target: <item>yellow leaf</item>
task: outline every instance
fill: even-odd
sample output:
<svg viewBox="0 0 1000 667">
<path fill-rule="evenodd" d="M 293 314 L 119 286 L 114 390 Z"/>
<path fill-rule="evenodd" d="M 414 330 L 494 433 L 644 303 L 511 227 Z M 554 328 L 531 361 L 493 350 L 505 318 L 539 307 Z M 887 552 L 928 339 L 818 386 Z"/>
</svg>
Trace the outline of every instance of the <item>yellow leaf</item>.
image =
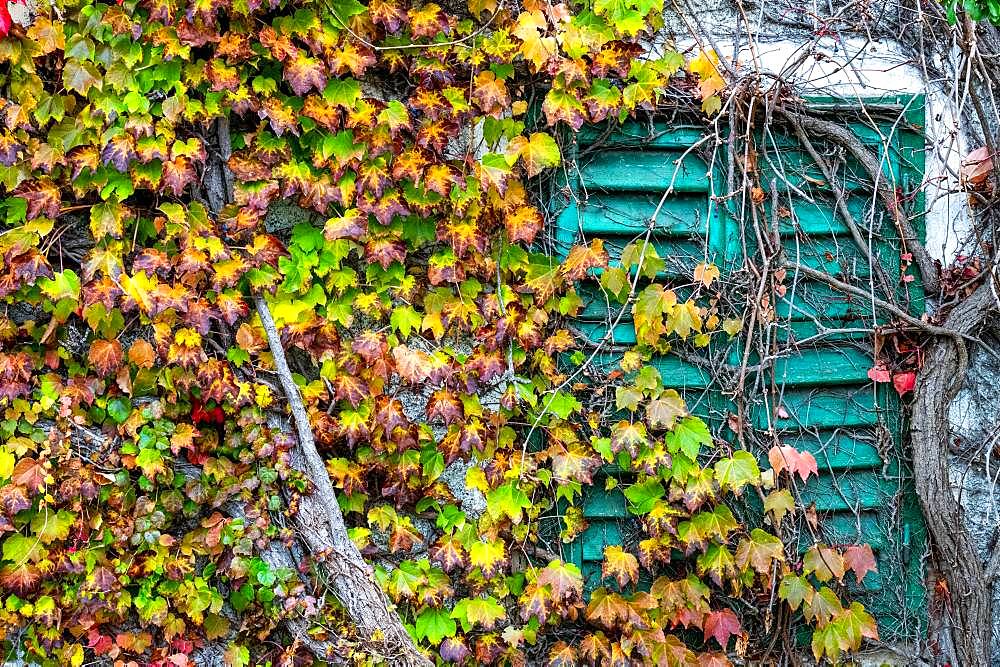
<svg viewBox="0 0 1000 667">
<path fill-rule="evenodd" d="M 697 265 L 694 271 L 694 279 L 703 283 L 706 287 L 710 287 L 713 281 L 720 277 L 720 270 L 713 264 L 703 263 Z"/>
<path fill-rule="evenodd" d="M 82 645 L 76 644 L 74 647 L 73 652 L 70 658 L 71 667 L 81 667 L 84 661 L 84 651 Z"/>
<path fill-rule="evenodd" d="M 668 321 L 668 327 L 672 332 L 685 339 L 693 332 L 700 332 L 702 326 L 702 322 L 698 306 L 692 301 L 688 301 L 678 305 L 673 311 Z"/>
<path fill-rule="evenodd" d="M 536 10 L 529 12 L 522 12 L 519 16 L 514 29 L 512 33 L 522 41 L 520 52 L 524 59 L 532 64 L 533 71 L 538 72 L 542 70 L 550 57 L 556 54 L 557 46 L 555 38 L 550 36 L 543 37 L 540 32 L 547 29 L 547 23 L 541 11 Z"/>
<path fill-rule="evenodd" d="M 9 479 L 12 475 L 15 464 L 15 456 L 5 448 L 0 448 L 0 479 Z"/>
<path fill-rule="evenodd" d="M 713 49 L 702 51 L 688 63 L 688 70 L 699 78 L 699 91 L 702 101 L 706 102 L 726 87 L 726 83 L 718 68 L 719 58 Z M 712 112 L 708 109 L 704 109 L 708 113 Z M 718 103 L 721 107 L 721 99 Z M 718 106 L 714 110 L 718 110 Z"/>
<path fill-rule="evenodd" d="M 143 313 L 148 314 L 152 308 L 153 302 L 150 292 L 157 286 L 158 282 L 155 278 L 149 277 L 145 272 L 141 271 L 132 276 L 122 275 L 120 281 L 123 289 L 129 297 L 131 297 Z"/>
<path fill-rule="evenodd" d="M 482 469 L 476 466 L 471 466 L 466 473 L 466 487 L 472 489 L 477 489 L 485 494 L 491 490 L 486 480 L 484 472 Z"/>
</svg>

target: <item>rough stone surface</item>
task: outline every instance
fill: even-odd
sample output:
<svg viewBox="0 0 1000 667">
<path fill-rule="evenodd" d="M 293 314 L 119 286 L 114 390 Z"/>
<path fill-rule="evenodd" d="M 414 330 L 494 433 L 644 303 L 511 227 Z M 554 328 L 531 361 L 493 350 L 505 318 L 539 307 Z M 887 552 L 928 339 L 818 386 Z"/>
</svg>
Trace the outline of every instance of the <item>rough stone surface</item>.
<svg viewBox="0 0 1000 667">
<path fill-rule="evenodd" d="M 442 474 L 441 479 L 460 502 L 460 508 L 472 519 L 476 519 L 482 515 L 487 506 L 486 499 L 482 492 L 477 489 L 468 488 L 465 483 L 467 471 L 472 467 L 474 463 L 457 460 L 447 467 Z"/>
<path fill-rule="evenodd" d="M 1000 359 L 993 352 L 980 348 L 973 352 L 964 385 L 951 405 L 949 416 L 953 438 L 952 454 L 949 471 L 952 485 L 957 497 L 965 512 L 964 519 L 966 527 L 978 547 L 979 557 L 986 557 L 997 545 L 1000 529 L 1000 459 L 996 454 L 1000 451 Z M 994 633 L 993 650 L 994 664 L 1000 664 L 1000 588 L 994 587 Z M 987 348 L 996 349 L 996 339 L 992 336 L 984 336 Z"/>
</svg>

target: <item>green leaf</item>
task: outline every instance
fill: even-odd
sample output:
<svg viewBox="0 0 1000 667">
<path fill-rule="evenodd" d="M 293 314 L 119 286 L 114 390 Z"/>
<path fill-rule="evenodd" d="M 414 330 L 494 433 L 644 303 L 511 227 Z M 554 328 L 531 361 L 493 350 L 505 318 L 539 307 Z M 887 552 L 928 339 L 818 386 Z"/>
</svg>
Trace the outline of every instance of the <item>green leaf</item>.
<svg viewBox="0 0 1000 667">
<path fill-rule="evenodd" d="M 573 412 L 580 412 L 583 408 L 582 404 L 573 396 L 562 391 L 558 391 L 547 401 L 548 409 L 562 419 L 567 419 Z"/>
<path fill-rule="evenodd" d="M 616 406 L 619 410 L 626 409 L 633 412 L 637 409 L 644 396 L 643 392 L 634 387 L 617 387 L 615 396 L 616 398 Z"/>
<path fill-rule="evenodd" d="M 130 401 L 121 397 L 117 397 L 109 400 L 107 407 L 107 414 L 117 423 L 122 424 L 127 420 L 131 413 L 132 407 Z"/>
<path fill-rule="evenodd" d="M 412 331 L 419 330 L 421 325 L 422 319 L 421 315 L 411 306 L 406 305 L 395 308 L 390 317 L 390 323 L 393 328 L 401 334 L 403 338 L 407 338 Z"/>
<path fill-rule="evenodd" d="M 27 537 L 17 534 L 7 537 L 3 544 L 3 559 L 11 562 L 18 567 L 30 561 L 35 561 L 44 556 L 46 552 L 39 539 L 35 537 Z"/>
<path fill-rule="evenodd" d="M 102 84 L 101 74 L 93 63 L 70 59 L 66 63 L 63 69 L 63 82 L 66 88 L 86 97 L 91 88 L 101 90 Z"/>
<path fill-rule="evenodd" d="M 642 483 L 633 484 L 625 490 L 624 494 L 631 504 L 631 511 L 638 515 L 646 514 L 651 511 L 657 502 L 663 497 L 665 490 L 657 478 L 651 478 Z"/>
<path fill-rule="evenodd" d="M 696 459 L 700 451 L 701 446 L 707 446 L 712 444 L 712 436 L 707 426 L 703 420 L 694 416 L 688 416 L 676 424 L 671 432 L 666 435 L 665 441 L 669 452 L 674 453 L 681 450 L 690 460 Z"/>
<path fill-rule="evenodd" d="M 487 510 L 493 519 L 498 519 L 504 516 L 509 517 L 515 525 L 521 522 L 523 510 L 531 507 L 531 502 L 527 495 L 518 487 L 516 481 L 511 481 L 498 487 L 487 494 Z"/>
<path fill-rule="evenodd" d="M 425 638 L 433 645 L 439 644 L 444 638 L 454 636 L 457 631 L 457 624 L 447 610 L 441 609 L 426 608 L 415 618 L 415 629 L 418 638 Z"/>
<path fill-rule="evenodd" d="M 715 466 L 716 479 L 722 488 L 730 490 L 738 494 L 747 484 L 760 485 L 760 471 L 757 463 L 753 456 L 748 452 L 741 450 L 734 453 L 732 457 L 723 459 L 717 462 Z"/>
<path fill-rule="evenodd" d="M 520 158 L 528 177 L 534 176 L 546 168 L 557 166 L 561 160 L 559 148 L 553 137 L 544 133 L 534 133 L 528 138 L 521 136 L 516 137 L 508 144 L 506 155 L 508 163 L 512 165 Z"/>
<path fill-rule="evenodd" d="M 452 611 L 451 617 L 458 620 L 461 624 L 464 632 L 469 632 L 478 625 L 486 630 L 492 629 L 497 621 L 506 617 L 505 609 L 491 596 L 486 598 L 464 598 L 458 601 Z"/>
<path fill-rule="evenodd" d="M 254 592 L 252 587 L 249 583 L 245 583 L 240 587 L 232 591 L 229 598 L 231 604 L 238 613 L 245 611 L 253 601 L 254 597 Z"/>
<path fill-rule="evenodd" d="M 52 279 L 44 278 L 39 279 L 38 284 L 40 285 L 42 292 L 55 302 L 63 299 L 78 300 L 80 293 L 80 280 L 76 273 L 69 269 L 56 273 Z"/>
<path fill-rule="evenodd" d="M 809 603 L 815 594 L 815 590 L 806 578 L 790 574 L 788 574 L 783 577 L 779 586 L 778 593 L 779 598 L 787 602 L 792 611 L 796 611 L 803 602 Z"/>
<path fill-rule="evenodd" d="M 65 510 L 59 510 L 55 513 L 47 509 L 39 511 L 31 520 L 31 530 L 43 544 L 49 544 L 54 541 L 65 539 L 69 534 L 70 529 L 76 519 L 76 515 Z"/>
<path fill-rule="evenodd" d="M 166 470 L 161 453 L 157 449 L 149 448 L 140 451 L 135 460 L 136 464 L 140 467 L 144 475 L 151 480 L 155 478 L 157 474 Z"/>
</svg>

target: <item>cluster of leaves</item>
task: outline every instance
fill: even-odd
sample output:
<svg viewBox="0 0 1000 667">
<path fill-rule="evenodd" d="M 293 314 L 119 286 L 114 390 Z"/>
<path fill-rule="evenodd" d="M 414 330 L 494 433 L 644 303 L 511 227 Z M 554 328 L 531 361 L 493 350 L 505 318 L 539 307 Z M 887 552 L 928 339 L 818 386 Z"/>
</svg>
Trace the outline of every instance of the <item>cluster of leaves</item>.
<svg viewBox="0 0 1000 667">
<path fill-rule="evenodd" d="M 4 190 L 0 239 L 0 430 L 1 634 L 8 647 L 42 664 L 79 665 L 99 657 L 125 664 L 186 665 L 207 642 L 224 641 L 230 666 L 305 658 L 305 647 L 281 633 L 282 620 L 305 615 L 318 636 L 343 636 L 344 658 L 365 659 L 363 645 L 304 561 L 298 570 L 273 566 L 268 547 L 293 544 L 286 519 L 309 484 L 288 461 L 292 440 L 267 417 L 279 409 L 265 334 L 249 300 L 263 294 L 302 373 L 297 377 L 319 445 L 356 541 L 423 646 L 448 662 L 518 662 L 548 634 L 552 664 L 652 659 L 670 664 L 723 664 L 731 636 L 747 637 L 722 596 L 771 586 L 818 626 L 816 654 L 834 657 L 875 633 L 871 619 L 857 606 L 844 607 L 825 582 L 842 579 L 847 563 L 861 578 L 865 562 L 823 546 L 797 570 L 777 537 L 739 526 L 724 501 L 748 486 L 768 486 L 753 455 L 720 446 L 646 361 L 678 338 L 700 345 L 737 332 L 740 323 L 656 283 L 656 254 L 638 244 L 613 268 L 599 241 L 573 247 L 562 263 L 532 246 L 545 224 L 523 181 L 561 163 L 558 133 L 652 108 L 669 84 L 685 89 L 713 110 L 723 83 L 713 54 L 699 54 L 687 68 L 678 52 L 651 57 L 641 45 L 662 18 L 657 0 L 527 3 L 515 10 L 490 0 L 472 0 L 465 9 L 379 0 L 188 2 L 129 0 L 116 4 L 71 0 L 38 6 L 30 27 L 14 27 L 0 45 L 0 185 Z M 609 429 L 583 405 L 561 359 L 577 347 L 562 319 L 580 311 L 577 283 L 597 281 L 634 311 L 640 345 L 622 359 L 621 421 Z M 603 568 L 608 584 L 586 597 L 577 566 L 529 551 L 538 538 L 540 518 L 560 509 L 565 541 L 580 535 L 584 492 L 608 464 L 636 477 L 623 491 L 648 536 L 635 554 L 609 547 Z M 289 200 L 311 213 L 287 233 L 276 229 L 273 211 Z M 639 567 L 655 573 L 672 561 L 680 574 L 639 590 Z M 793 506 L 787 489 L 767 496 L 776 524 Z M 456 497 L 457 485 L 484 494 L 486 511 L 475 512 Z M 807 470 L 791 451 L 770 476 Z M 559 630 L 584 625 L 582 644 L 559 643 Z M 703 265 L 695 279 L 707 290 L 719 271 Z M 535 120 L 527 101 L 545 92 Z"/>
<path fill-rule="evenodd" d="M 957 20 L 958 13 L 961 9 L 972 21 L 988 20 L 995 24 L 1000 24 L 1000 3 L 996 0 L 941 0 L 947 10 L 947 15 L 949 20 L 953 25 Z"/>
</svg>

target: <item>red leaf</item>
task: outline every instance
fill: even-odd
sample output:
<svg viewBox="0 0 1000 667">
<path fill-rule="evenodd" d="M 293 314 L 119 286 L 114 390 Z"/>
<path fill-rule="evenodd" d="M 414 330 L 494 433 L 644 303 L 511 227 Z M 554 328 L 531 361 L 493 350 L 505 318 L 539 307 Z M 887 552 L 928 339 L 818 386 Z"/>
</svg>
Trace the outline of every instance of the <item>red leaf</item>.
<svg viewBox="0 0 1000 667">
<path fill-rule="evenodd" d="M 0 37 L 6 37 L 9 33 L 12 23 L 12 19 L 9 13 L 8 7 L 9 3 L 4 0 L 0 0 Z"/>
<path fill-rule="evenodd" d="M 901 396 L 913 391 L 915 386 L 916 373 L 913 371 L 909 371 L 895 374 L 892 379 L 894 387 L 898 394 Z"/>
<path fill-rule="evenodd" d="M 891 382 L 891 373 L 881 364 L 877 364 L 876 366 L 868 370 L 867 376 L 874 382 L 879 383 Z"/>
<path fill-rule="evenodd" d="M 844 550 L 842 555 L 848 567 L 853 571 L 858 582 L 862 581 L 868 572 L 873 572 L 877 571 L 877 567 L 874 555 L 870 545 L 867 544 L 863 545 L 853 545 Z"/>
<path fill-rule="evenodd" d="M 704 640 L 706 641 L 711 637 L 715 639 L 722 648 L 726 648 L 729 640 L 732 635 L 737 635 L 741 633 L 741 626 L 738 617 L 729 609 L 718 610 L 705 615 L 704 626 Z"/>
</svg>

